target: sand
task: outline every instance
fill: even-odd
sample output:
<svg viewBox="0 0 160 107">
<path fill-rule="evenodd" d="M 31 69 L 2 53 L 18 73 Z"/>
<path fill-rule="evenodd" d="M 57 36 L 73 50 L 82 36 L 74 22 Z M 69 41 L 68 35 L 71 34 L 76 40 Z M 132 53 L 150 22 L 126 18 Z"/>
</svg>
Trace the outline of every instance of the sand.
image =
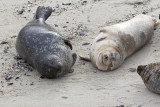
<svg viewBox="0 0 160 107">
<path fill-rule="evenodd" d="M 0 0 L 0 42 L 7 41 L 8 43 L 4 44 L 0 44 L 0 106 L 3 107 L 74 107 L 123 107 L 159 107 L 160 105 L 159 95 L 151 92 L 146 88 L 140 76 L 135 72 L 130 72 L 128 68 L 136 68 L 138 65 L 151 63 L 160 61 L 160 35 L 160 26 L 157 27 L 151 40 L 141 49 L 128 58 L 118 69 L 108 72 L 103 72 L 98 70 L 89 62 L 82 61 L 78 58 L 73 68 L 75 72 L 70 73 L 59 79 L 41 79 L 39 74 L 36 70 L 29 67 L 25 68 L 23 64 L 21 65 L 22 60 L 15 60 L 14 58 L 17 54 L 15 48 L 15 43 L 18 33 L 23 26 L 33 18 L 35 11 L 38 6 L 50 6 L 55 10 L 46 22 L 54 27 L 58 31 L 70 39 L 73 45 L 73 51 L 77 53 L 89 53 L 92 40 L 98 35 L 100 29 L 105 26 L 128 20 L 137 15 L 143 13 L 157 17 L 160 13 L 160 1 L 158 0 L 87 0 L 87 2 L 79 0 L 32 0 L 29 2 L 25 0 Z M 71 5 L 62 5 L 62 3 L 71 3 Z M 91 43 L 88 45 L 81 45 L 85 43 Z M 26 10 L 22 14 L 22 9 Z M 20 65 L 20 68 L 16 65 Z M 6 78 L 7 76 L 12 78 Z"/>
</svg>

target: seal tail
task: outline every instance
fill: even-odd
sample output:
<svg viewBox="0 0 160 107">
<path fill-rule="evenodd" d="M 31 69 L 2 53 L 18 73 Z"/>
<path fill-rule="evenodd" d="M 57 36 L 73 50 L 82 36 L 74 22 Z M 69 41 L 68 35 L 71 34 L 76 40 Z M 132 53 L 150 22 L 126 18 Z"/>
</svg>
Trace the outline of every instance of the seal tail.
<svg viewBox="0 0 160 107">
<path fill-rule="evenodd" d="M 34 18 L 38 19 L 42 18 L 44 21 L 47 20 L 49 16 L 50 16 L 52 12 L 52 8 L 48 6 L 49 7 L 39 6 L 36 11 L 36 14 Z"/>
</svg>

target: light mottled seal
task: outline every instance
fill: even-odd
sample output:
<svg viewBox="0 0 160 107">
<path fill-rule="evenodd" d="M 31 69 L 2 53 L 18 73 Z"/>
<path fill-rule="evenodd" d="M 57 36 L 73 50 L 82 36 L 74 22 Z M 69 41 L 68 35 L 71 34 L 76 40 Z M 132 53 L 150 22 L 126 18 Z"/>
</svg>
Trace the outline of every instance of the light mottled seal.
<svg viewBox="0 0 160 107">
<path fill-rule="evenodd" d="M 150 91 L 160 94 L 160 62 L 156 63 L 152 63 L 147 65 L 141 65 L 137 67 L 137 71 L 138 73 L 141 77 L 145 85 Z"/>
<path fill-rule="evenodd" d="M 72 46 L 69 40 L 66 39 L 54 29 L 49 25 L 45 23 L 45 22 L 51 14 L 52 12 L 52 8 L 50 7 L 40 7 L 40 5 L 37 9 L 36 14 L 33 20 L 28 23 L 25 27 L 23 27 L 19 33 L 16 43 L 16 49 L 18 53 L 21 57 L 35 68 L 37 69 L 40 74 L 44 77 L 49 78 L 56 78 L 63 75 L 64 74 L 69 71 L 74 64 L 76 60 L 76 54 L 71 52 L 72 48 Z"/>
<path fill-rule="evenodd" d="M 117 68 L 123 63 L 125 59 L 148 42 L 153 34 L 155 24 L 156 26 L 159 20 L 147 15 L 139 14 L 141 15 L 139 15 L 128 21 L 113 25 L 105 27 L 102 29 L 101 29 L 99 34 L 94 40 L 91 47 L 90 54 L 90 58 L 92 63 L 100 70 L 104 71 L 113 70 Z M 79 55 L 80 57 L 84 59 L 83 56 Z"/>
</svg>

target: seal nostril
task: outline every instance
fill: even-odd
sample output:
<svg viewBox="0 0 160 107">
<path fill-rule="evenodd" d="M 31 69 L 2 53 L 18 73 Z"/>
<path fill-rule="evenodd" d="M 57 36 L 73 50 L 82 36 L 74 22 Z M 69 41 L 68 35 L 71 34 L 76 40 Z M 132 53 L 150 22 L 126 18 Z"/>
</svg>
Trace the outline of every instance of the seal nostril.
<svg viewBox="0 0 160 107">
<path fill-rule="evenodd" d="M 105 56 L 105 60 L 108 60 L 108 56 Z"/>
</svg>

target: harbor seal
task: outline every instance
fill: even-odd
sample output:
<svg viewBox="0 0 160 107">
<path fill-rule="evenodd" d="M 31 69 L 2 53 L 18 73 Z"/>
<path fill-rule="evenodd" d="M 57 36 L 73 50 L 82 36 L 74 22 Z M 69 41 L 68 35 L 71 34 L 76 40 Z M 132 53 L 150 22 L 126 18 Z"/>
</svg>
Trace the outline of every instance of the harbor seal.
<svg viewBox="0 0 160 107">
<path fill-rule="evenodd" d="M 36 13 L 32 21 L 31 21 L 25 26 L 21 29 L 17 38 L 16 45 L 16 49 L 19 55 L 28 63 L 32 66 L 37 69 L 37 70 L 43 77 L 50 78 L 56 78 L 61 76 L 69 71 L 74 64 L 76 60 L 77 56 L 74 52 L 73 55 L 71 51 L 72 49 L 72 45 L 69 40 L 65 38 L 59 33 L 49 25 L 45 23 L 45 22 L 51 14 L 52 12 L 52 8 L 50 7 L 39 6 L 36 11 Z"/>
<path fill-rule="evenodd" d="M 106 71 L 113 70 L 117 68 L 123 63 L 125 59 L 139 49 L 148 42 L 153 34 L 154 28 L 154 26 L 158 24 L 159 20 L 153 17 L 147 15 L 141 14 L 128 21 L 113 25 L 105 27 L 101 29 L 99 35 L 94 39 L 92 44 L 91 47 L 90 54 L 89 56 L 91 61 L 99 70 Z M 81 59 L 89 59 L 85 57 L 87 56 L 82 56 L 82 54 L 79 55 Z"/>
<path fill-rule="evenodd" d="M 137 72 L 141 77 L 146 87 L 151 91 L 155 93 L 156 93 L 160 94 L 160 62 L 156 62 L 158 63 L 151 63 L 147 65 L 139 65 L 137 68 Z"/>
</svg>

